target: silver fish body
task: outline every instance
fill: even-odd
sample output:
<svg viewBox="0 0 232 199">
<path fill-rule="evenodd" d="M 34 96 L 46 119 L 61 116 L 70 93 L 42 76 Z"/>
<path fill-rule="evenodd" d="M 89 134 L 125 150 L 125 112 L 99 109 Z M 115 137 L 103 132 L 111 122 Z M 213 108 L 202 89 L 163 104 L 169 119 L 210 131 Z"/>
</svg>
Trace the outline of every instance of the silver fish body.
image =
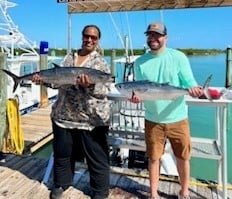
<svg viewBox="0 0 232 199">
<path fill-rule="evenodd" d="M 4 72 L 8 75 L 12 77 L 14 81 L 14 85 L 13 92 L 15 91 L 19 83 L 23 81 L 24 80 L 32 80 L 32 77 L 36 74 L 38 74 L 42 79 L 46 86 L 48 84 L 56 85 L 56 88 L 58 88 L 65 85 L 76 85 L 77 83 L 77 77 L 81 74 L 85 74 L 89 76 L 90 80 L 93 84 L 100 83 L 113 82 L 113 77 L 112 79 L 111 74 L 95 69 L 84 67 L 74 67 L 76 66 L 70 67 L 60 67 L 59 65 L 55 64 L 53 65 L 56 67 L 49 69 L 43 70 L 25 75 L 23 76 L 17 76 L 9 71 L 3 69 Z"/>
<path fill-rule="evenodd" d="M 173 100 L 177 98 L 178 97 L 188 94 L 188 90 L 183 88 L 172 86 L 167 83 L 157 83 L 146 80 L 142 81 L 135 81 L 120 83 L 116 84 L 115 86 L 121 94 L 127 98 L 131 98 L 133 94 L 137 95 L 138 96 L 143 100 Z"/>
<path fill-rule="evenodd" d="M 174 100 L 179 97 L 182 96 L 187 95 L 189 94 L 188 89 L 183 88 L 170 85 L 168 84 L 170 83 L 159 83 L 153 82 L 146 80 L 143 80 L 139 81 L 135 81 L 120 83 L 116 84 L 115 86 L 120 93 L 125 97 L 129 99 L 130 98 L 134 95 L 140 96 L 141 100 L 146 100 L 150 101 L 151 100 Z M 212 78 L 212 74 L 208 76 L 208 77 L 204 83 L 203 87 L 204 95 L 205 95 L 207 99 L 212 100 L 212 98 L 209 92 L 209 85 Z"/>
</svg>

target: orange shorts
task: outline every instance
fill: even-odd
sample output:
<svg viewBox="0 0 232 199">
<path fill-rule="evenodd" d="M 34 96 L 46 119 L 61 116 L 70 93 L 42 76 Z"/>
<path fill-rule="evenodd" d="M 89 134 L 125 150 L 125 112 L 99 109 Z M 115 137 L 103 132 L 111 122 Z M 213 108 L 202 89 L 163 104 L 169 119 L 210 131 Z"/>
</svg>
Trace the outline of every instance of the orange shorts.
<svg viewBox="0 0 232 199">
<path fill-rule="evenodd" d="M 171 145 L 173 150 L 174 155 L 179 158 L 185 160 L 189 160 L 191 155 L 191 143 L 190 130 L 189 126 L 188 119 L 186 119 L 181 121 L 173 123 L 161 124 L 163 123 L 156 123 L 146 120 L 145 121 L 145 130 L 146 152 L 149 159 L 154 160 L 159 160 L 163 154 L 164 152 L 166 140 L 169 139 Z"/>
</svg>

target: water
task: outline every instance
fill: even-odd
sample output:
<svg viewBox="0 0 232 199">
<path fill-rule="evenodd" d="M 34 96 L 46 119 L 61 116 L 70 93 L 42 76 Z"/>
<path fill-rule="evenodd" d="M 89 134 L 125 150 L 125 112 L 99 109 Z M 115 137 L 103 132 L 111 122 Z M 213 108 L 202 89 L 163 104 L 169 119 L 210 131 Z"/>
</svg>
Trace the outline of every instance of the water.
<svg viewBox="0 0 232 199">
<path fill-rule="evenodd" d="M 214 87 L 225 87 L 226 56 L 225 53 L 220 55 L 210 56 L 193 56 L 189 57 L 193 72 L 196 79 L 199 84 L 202 85 L 208 76 L 212 73 L 213 77 L 210 86 Z M 214 138 L 215 133 L 214 112 L 214 108 L 209 107 L 205 107 L 189 106 L 189 113 L 191 133 L 193 137 L 197 137 Z M 197 178 L 202 179 L 213 180 L 213 181 L 217 180 L 217 161 L 213 160 L 198 158 L 191 158 L 191 176 Z M 232 123 L 228 122 L 227 138 L 228 151 L 227 149 L 228 157 L 228 168 L 232 168 Z M 42 157 L 48 157 L 52 150 L 51 148 L 51 144 L 48 144 L 38 153 L 35 155 Z M 117 67 L 116 79 L 120 80 L 123 73 L 122 70 L 122 65 Z M 232 172 L 228 170 L 228 181 L 232 184 Z M 232 108 L 231 106 L 228 112 L 230 119 L 232 116 Z M 110 61 L 109 57 L 106 57 L 107 61 Z"/>
<path fill-rule="evenodd" d="M 199 84 L 203 84 L 205 79 L 210 74 L 214 74 L 210 86 L 223 87 L 225 86 L 226 61 L 226 56 L 227 55 L 223 54 L 215 56 L 207 56 L 189 57 L 190 61 L 194 75 Z M 215 119 L 214 117 L 215 113 L 215 109 L 210 107 L 195 107 L 191 106 L 189 109 L 190 127 L 192 136 L 197 137 L 213 138 L 215 134 Z M 213 160 L 204 159 L 196 158 L 192 158 L 191 163 L 191 175 L 197 178 L 213 180 L 217 180 L 217 161 Z M 227 146 L 228 146 L 227 150 L 228 156 L 228 168 L 232 167 L 232 152 L 231 154 L 232 148 L 232 123 L 228 121 L 227 138 Z M 232 180 L 232 172 L 228 169 L 228 180 L 231 184 Z M 228 111 L 229 118 L 231 118 L 232 110 L 231 105 Z"/>
</svg>

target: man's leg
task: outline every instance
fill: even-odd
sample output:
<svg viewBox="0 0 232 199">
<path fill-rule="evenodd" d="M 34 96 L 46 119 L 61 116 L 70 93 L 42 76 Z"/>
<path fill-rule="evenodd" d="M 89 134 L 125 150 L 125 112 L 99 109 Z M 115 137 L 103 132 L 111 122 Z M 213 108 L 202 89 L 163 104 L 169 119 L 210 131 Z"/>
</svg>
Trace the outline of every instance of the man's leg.
<svg viewBox="0 0 232 199">
<path fill-rule="evenodd" d="M 160 161 L 158 160 L 149 160 L 149 173 L 150 187 L 151 197 L 157 197 L 158 195 L 158 189 L 159 177 L 160 165 Z"/>
<path fill-rule="evenodd" d="M 189 160 L 183 160 L 179 158 L 176 158 L 177 162 L 177 168 L 179 175 L 180 184 L 181 186 L 180 195 L 185 196 L 189 195 L 189 189 L 188 191 L 189 186 L 190 176 L 190 165 Z"/>
<path fill-rule="evenodd" d="M 149 166 L 149 170 L 150 190 L 151 194 L 150 192 L 151 197 L 149 198 L 158 198 L 158 189 L 160 170 L 160 159 L 162 155 L 164 150 L 165 140 L 166 139 L 164 131 L 164 126 L 165 125 L 152 122 L 145 120 L 145 133 L 146 149 L 146 153 L 149 159 L 148 168 Z"/>
<path fill-rule="evenodd" d="M 177 169 L 179 174 L 180 186 L 181 184 L 180 196 L 187 196 L 189 195 L 189 191 L 190 169 L 190 164 L 189 160 L 191 156 L 191 140 L 190 133 L 189 124 L 187 119 L 172 124 L 168 124 L 167 127 L 169 129 L 168 133 L 169 139 L 171 143 L 173 151 L 175 155 L 177 163 Z"/>
</svg>

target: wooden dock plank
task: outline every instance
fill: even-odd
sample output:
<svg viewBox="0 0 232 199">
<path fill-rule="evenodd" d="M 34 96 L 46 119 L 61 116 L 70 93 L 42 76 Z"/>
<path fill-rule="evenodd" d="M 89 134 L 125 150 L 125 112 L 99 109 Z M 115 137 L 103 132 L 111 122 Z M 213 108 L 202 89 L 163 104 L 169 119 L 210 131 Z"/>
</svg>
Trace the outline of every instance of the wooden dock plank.
<svg viewBox="0 0 232 199">
<path fill-rule="evenodd" d="M 52 103 L 49 106 L 37 109 L 29 113 L 25 114 L 21 116 L 21 127 L 23 132 L 25 144 L 25 148 L 24 153 L 33 153 L 44 145 L 51 141 L 53 139 L 52 130 L 52 125 L 50 117 Z"/>
<path fill-rule="evenodd" d="M 30 199 L 48 199 L 51 187 L 51 183 L 45 184 L 41 183 L 48 160 L 37 158 L 33 156 L 23 156 L 7 155 L 6 162 L 0 162 L 0 199 L 13 199 L 17 198 Z M 141 172 L 142 178 L 137 170 L 133 170 L 121 169 L 115 169 L 112 167 L 110 178 L 110 192 L 109 199 L 146 199 L 149 194 L 149 179 L 144 176 L 144 171 Z M 81 172 L 77 172 L 80 176 L 74 178 L 74 186 L 69 188 L 64 194 L 63 199 L 73 198 L 84 199 L 90 199 L 89 195 L 90 191 L 89 186 L 89 174 L 87 170 L 79 168 Z M 159 184 L 159 191 L 161 195 L 161 199 L 176 199 L 178 191 L 180 187 L 179 185 L 171 175 L 162 177 Z M 191 199 L 221 199 L 221 190 L 200 186 L 196 183 L 190 186 Z M 232 199 L 232 189 L 228 189 L 228 198 Z M 52 182 L 51 178 L 48 182 Z M 164 180 L 165 178 L 170 180 Z"/>
<path fill-rule="evenodd" d="M 49 189 L 51 185 L 51 179 L 49 180 L 49 184 L 46 186 L 40 183 L 44 175 L 47 162 L 47 160 L 41 160 L 34 157 L 26 156 L 12 156 L 7 156 L 6 163 L 0 163 L 0 198 L 8 199 L 22 198 L 29 199 L 34 198 L 36 199 L 41 198 L 45 199 L 49 198 Z M 50 116 L 51 109 L 51 105 L 45 108 L 41 108 L 28 114 L 22 115 L 21 119 L 21 123 L 24 134 L 26 149 L 31 153 L 38 149 L 53 139 Z M 117 171 L 113 169 L 110 178 L 111 190 L 109 199 L 125 198 L 144 199 L 148 197 L 149 193 L 149 182 L 148 178 L 139 176 L 139 172 L 131 173 L 126 169 L 122 168 L 118 168 Z M 80 172 L 78 177 L 74 178 L 74 187 L 72 187 L 65 193 L 63 198 L 89 198 L 88 194 L 90 193 L 89 180 L 88 171 L 84 170 L 84 172 Z M 191 198 L 200 199 L 219 199 L 222 194 L 221 190 L 193 185 L 191 185 L 190 190 Z M 174 181 L 168 181 L 160 179 L 159 190 L 162 199 L 167 198 L 176 199 L 176 196 L 180 187 L 178 183 Z M 230 188 L 228 191 L 228 197 L 232 199 L 232 192 Z"/>
</svg>

